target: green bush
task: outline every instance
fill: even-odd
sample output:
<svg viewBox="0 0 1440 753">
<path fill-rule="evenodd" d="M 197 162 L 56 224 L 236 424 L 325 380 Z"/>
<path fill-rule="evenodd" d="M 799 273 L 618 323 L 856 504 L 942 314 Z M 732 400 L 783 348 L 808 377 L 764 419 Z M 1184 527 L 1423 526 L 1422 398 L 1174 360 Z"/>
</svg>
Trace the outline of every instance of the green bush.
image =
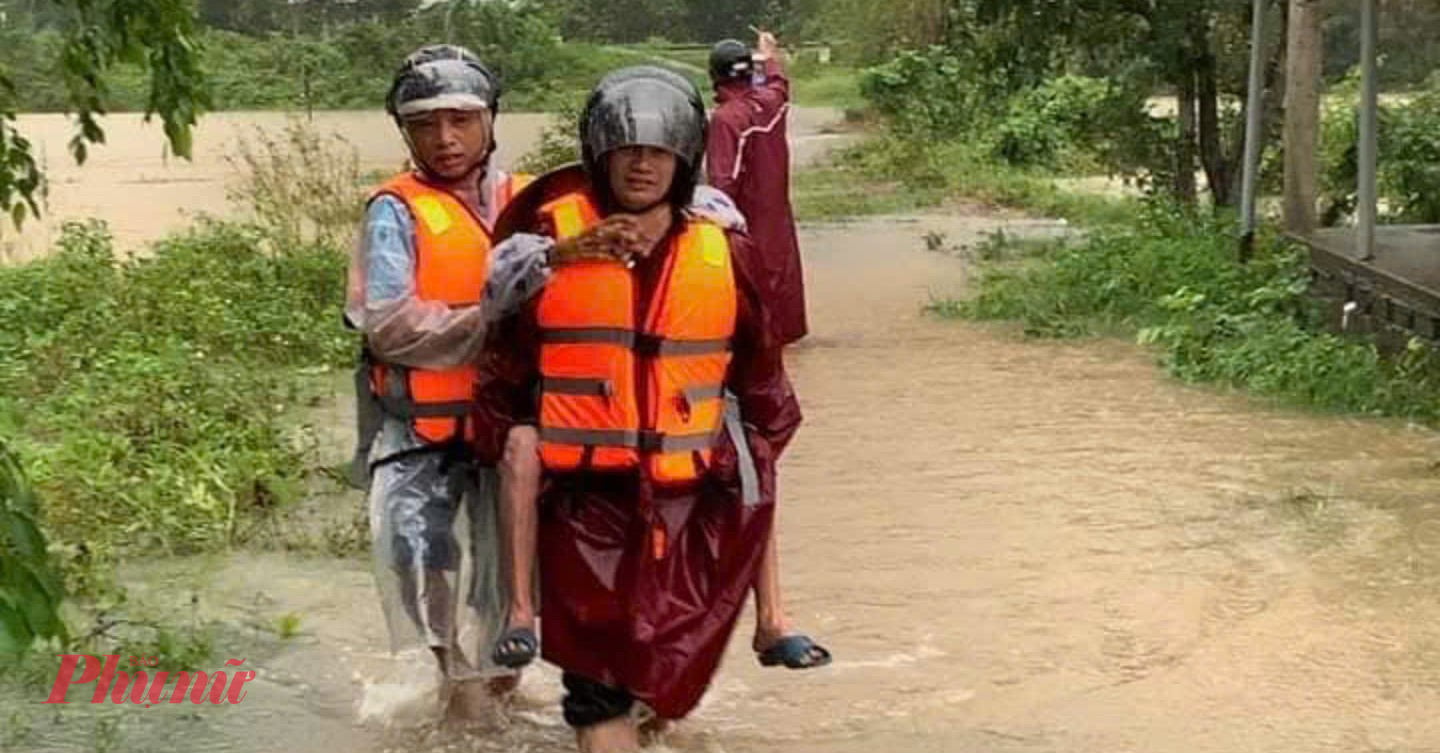
<svg viewBox="0 0 1440 753">
<path fill-rule="evenodd" d="M 303 447 L 282 429 L 280 418 L 302 400 L 301 383 L 290 374 L 300 367 L 345 366 L 353 357 L 354 342 L 340 326 L 338 313 L 343 305 L 344 256 L 326 246 L 266 254 L 261 234 L 253 228 L 209 222 L 157 244 L 149 256 L 118 260 L 102 226 L 67 224 L 56 255 L 27 265 L 0 269 L 0 428 L 23 437 L 19 447 L 45 503 L 45 522 L 63 543 L 88 542 L 103 549 L 115 543 L 185 552 L 227 541 L 239 517 L 293 500 L 303 466 Z"/>
<path fill-rule="evenodd" d="M 1407 98 L 1382 104 L 1379 123 L 1378 172 L 1378 191 L 1384 219 L 1394 222 L 1440 223 L 1440 75 L 1435 75 L 1424 89 Z M 1328 225 L 1339 224 L 1354 213 L 1357 200 L 1359 127 L 1358 94 L 1358 73 L 1353 73 L 1329 92 L 1322 119 L 1321 164 L 1322 221 Z"/>
<path fill-rule="evenodd" d="M 865 70 L 860 77 L 861 93 L 898 131 L 918 135 L 958 136 L 992 118 L 997 109 L 994 89 L 985 85 L 984 75 L 972 62 L 943 47 L 933 47 L 923 51 L 902 51 L 888 62 Z"/>
<path fill-rule="evenodd" d="M 1138 332 L 1139 342 L 1156 347 L 1166 368 L 1182 379 L 1244 388 L 1255 393 L 1321 409 L 1397 416 L 1440 423 L 1440 359 L 1417 341 L 1400 359 L 1383 358 L 1373 344 L 1322 332 L 1313 302 L 1307 297 L 1308 271 L 1300 251 L 1272 237 L 1260 240 L 1255 258 L 1246 266 L 1235 262 L 1234 229 L 1227 224 L 1150 202 L 1130 226 L 1098 229 L 1079 242 L 1059 243 L 1020 259 L 1006 257 L 987 264 L 976 295 L 964 301 L 940 301 L 931 307 L 936 313 L 986 320 L 1018 320 L 1032 337 L 1069 337 L 1118 332 Z"/>
<path fill-rule="evenodd" d="M 988 272 L 977 296 L 965 304 L 963 312 L 980 319 L 1019 319 L 1033 335 L 1066 336 L 1127 327 L 1144 326 L 1154 319 L 1160 298 L 1186 285 L 1198 286 L 1207 294 L 1239 284 L 1246 270 L 1235 263 L 1232 237 L 1215 221 L 1197 219 L 1155 201 L 1139 205 L 1132 225 L 1097 229 L 1081 244 L 1058 244 L 1047 256 L 1044 264 L 1016 267 L 1000 266 Z"/>
<path fill-rule="evenodd" d="M 533 150 L 522 156 L 515 166 L 517 171 L 539 176 L 554 169 L 580 160 L 578 126 L 584 101 L 577 99 L 565 104 L 551 116 L 550 123 L 542 130 L 540 140 Z"/>
<path fill-rule="evenodd" d="M 1057 77 L 1013 97 L 1003 118 L 997 123 L 992 151 L 994 157 L 1012 165 L 1090 174 L 1101 170 L 1129 174 L 1155 169 L 1155 149 L 1166 142 L 1167 121 L 1148 115 L 1145 90 L 1137 87 L 1126 87 L 1107 80 L 1070 75 Z"/>
<path fill-rule="evenodd" d="M 1110 86 L 1104 80 L 1065 75 L 1012 98 L 1004 118 L 998 123 L 994 153 L 996 157 L 1012 165 L 1057 168 L 1073 162 L 1091 123 L 1104 112 Z"/>
<path fill-rule="evenodd" d="M 1392 204 L 1393 217 L 1400 222 L 1440 223 L 1440 74 L 1431 78 L 1427 88 L 1408 102 L 1391 109 L 1380 148 L 1382 157 L 1381 194 Z"/>
</svg>

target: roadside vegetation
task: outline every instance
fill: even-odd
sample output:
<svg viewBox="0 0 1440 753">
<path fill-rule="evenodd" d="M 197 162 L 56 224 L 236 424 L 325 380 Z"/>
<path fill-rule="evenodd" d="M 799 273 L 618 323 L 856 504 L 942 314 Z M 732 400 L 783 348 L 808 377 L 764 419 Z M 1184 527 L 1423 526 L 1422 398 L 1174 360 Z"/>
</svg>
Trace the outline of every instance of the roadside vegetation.
<svg viewBox="0 0 1440 753">
<path fill-rule="evenodd" d="M 1003 13 L 996 2 L 989 15 L 952 16 L 947 24 L 905 31 L 932 34 L 933 45 L 899 52 L 862 73 L 861 88 L 876 118 L 868 140 L 842 153 L 829 167 L 797 176 L 796 205 L 803 218 L 818 220 L 973 202 L 1066 219 L 1073 231 L 1062 238 L 1037 242 L 998 236 L 968 253 L 982 273 L 967 299 L 931 301 L 930 310 L 940 316 L 1017 322 L 1028 337 L 1126 336 L 1144 344 L 1179 379 L 1243 389 L 1287 404 L 1329 411 L 1404 418 L 1440 426 L 1440 363 L 1431 344 L 1415 339 L 1399 353 L 1383 353 L 1367 339 L 1330 332 L 1307 292 L 1309 281 L 1303 251 L 1264 225 L 1249 263 L 1241 262 L 1234 206 L 1238 198 L 1238 156 L 1243 150 L 1243 68 L 1225 65 L 1247 33 L 1244 14 L 1222 4 L 1188 3 L 1184 12 L 1206 20 L 1215 37 L 1194 39 L 1178 28 L 1131 27 L 1125 12 L 1104 13 L 1082 3 L 1051 4 L 1045 14 Z M 1381 117 L 1380 184 L 1384 221 L 1440 223 L 1440 77 L 1411 57 L 1402 95 L 1387 97 Z M 1349 221 L 1355 206 L 1357 75 L 1339 70 L 1332 78 L 1324 106 L 1321 215 L 1331 225 Z M 1176 78 L 1203 83 L 1185 97 L 1203 117 L 1186 123 L 1155 101 Z M 1275 133 L 1265 144 L 1262 188 L 1278 191 L 1282 161 Z M 1205 45 L 1216 57 L 1189 61 L 1191 70 L 1175 71 L 1167 52 L 1191 42 Z M 1414 20 L 1440 30 L 1440 17 Z"/>
</svg>

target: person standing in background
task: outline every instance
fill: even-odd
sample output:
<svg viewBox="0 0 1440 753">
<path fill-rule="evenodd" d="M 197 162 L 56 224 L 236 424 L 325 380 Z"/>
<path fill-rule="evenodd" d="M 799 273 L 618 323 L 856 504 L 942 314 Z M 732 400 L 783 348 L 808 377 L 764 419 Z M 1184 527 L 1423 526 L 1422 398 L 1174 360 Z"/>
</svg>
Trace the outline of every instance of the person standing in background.
<svg viewBox="0 0 1440 753">
<path fill-rule="evenodd" d="M 774 34 L 759 32 L 757 52 L 738 40 L 725 40 L 712 47 L 709 69 L 717 100 L 707 133 L 706 156 L 707 183 L 731 196 L 746 219 L 751 237 L 762 253 L 762 280 L 771 316 L 770 326 L 781 343 L 788 344 L 801 340 L 808 332 L 801 256 L 789 194 L 790 170 L 787 119 L 790 107 L 790 89 L 782 53 Z"/>
</svg>

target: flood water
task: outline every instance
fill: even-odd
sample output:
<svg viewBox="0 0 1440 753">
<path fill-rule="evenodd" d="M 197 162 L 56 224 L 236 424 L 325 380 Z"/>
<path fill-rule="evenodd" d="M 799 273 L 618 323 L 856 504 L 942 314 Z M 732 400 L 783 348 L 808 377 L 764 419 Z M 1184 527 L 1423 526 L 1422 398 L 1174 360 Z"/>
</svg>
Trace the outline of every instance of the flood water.
<svg viewBox="0 0 1440 753">
<path fill-rule="evenodd" d="M 0 221 L 0 261 L 29 259 L 50 250 L 64 220 L 95 217 L 107 222 L 120 248 L 128 251 L 189 225 L 197 215 L 230 216 L 236 211 L 226 194 L 240 175 L 233 163 L 241 138 L 255 144 L 258 132 L 280 135 L 292 119 L 312 124 L 319 134 L 340 136 L 353 148 L 363 172 L 400 170 L 407 154 L 393 122 L 379 110 L 315 112 L 310 122 L 304 116 L 277 112 L 223 112 L 204 115 L 195 133 L 192 160 L 178 159 L 170 153 L 158 120 L 147 124 L 138 114 L 124 113 L 103 118 L 107 143 L 92 147 L 84 165 L 76 165 L 67 148 L 75 128 L 67 116 L 56 114 L 21 115 L 16 124 L 21 133 L 32 140 L 37 158 L 50 180 L 49 207 L 42 222 L 27 221 L 19 233 L 6 221 Z M 497 160 L 506 167 L 534 148 L 551 115 L 503 112 L 497 123 Z M 840 112 L 824 108 L 795 108 L 791 123 L 797 142 L 793 157 L 802 164 L 820 156 L 845 138 L 819 132 L 840 118 Z"/>
<path fill-rule="evenodd" d="M 781 466 L 781 554 L 791 616 L 836 653 L 834 665 L 811 673 L 760 668 L 751 652 L 748 616 L 704 705 L 664 741 L 665 749 L 687 753 L 872 753 L 877 751 L 1155 753 L 1440 751 L 1440 436 L 1400 424 L 1305 415 L 1174 383 L 1128 343 L 1033 343 L 1002 329 L 934 319 L 920 310 L 930 296 L 963 292 L 971 276 L 963 260 L 922 250 L 930 230 L 962 244 L 1002 225 L 1015 234 L 1055 232 L 1052 224 L 958 210 L 948 213 L 803 228 L 813 335 L 787 357 L 807 419 Z M 557 673 L 545 666 L 526 674 L 516 705 L 473 732 L 442 731 L 436 724 L 423 673 L 403 683 L 407 665 L 388 657 L 372 579 L 365 562 L 239 552 L 204 560 L 136 565 L 127 577 L 149 598 L 227 619 L 223 657 L 242 656 L 260 673 L 241 706 L 151 709 L 38 706 L 44 695 L 0 701 L 0 722 L 27 725 L 16 750 L 321 752 L 566 751 L 574 746 L 559 716 Z M 345 458 L 349 395 L 336 386 L 331 461 Z M 300 615 L 300 636 L 283 642 L 261 627 L 286 614 Z"/>
</svg>

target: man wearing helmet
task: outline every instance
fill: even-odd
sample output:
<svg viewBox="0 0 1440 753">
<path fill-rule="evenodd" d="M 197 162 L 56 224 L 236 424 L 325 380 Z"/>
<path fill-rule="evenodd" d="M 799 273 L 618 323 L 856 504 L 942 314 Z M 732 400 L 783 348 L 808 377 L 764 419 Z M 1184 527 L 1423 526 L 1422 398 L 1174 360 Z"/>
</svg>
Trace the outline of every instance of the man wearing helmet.
<svg viewBox="0 0 1440 753">
<path fill-rule="evenodd" d="M 351 270 L 345 318 L 364 334 L 368 396 L 381 410 L 377 436 L 362 437 L 370 479 L 370 519 L 380 587 L 393 649 L 427 645 L 448 680 L 472 675 L 489 652 L 461 650 L 456 634 L 471 621 L 491 637 L 499 631 L 507 598 L 499 575 L 495 471 L 475 468 L 467 445 L 476 433 L 470 412 L 476 361 L 490 323 L 523 301 L 527 280 L 536 288 L 543 279 L 544 250 L 520 245 L 492 249 L 491 230 L 501 208 L 523 181 L 490 165 L 495 146 L 493 126 L 500 99 L 499 82 L 470 51 L 451 45 L 424 46 L 406 59 L 396 75 L 385 104 L 408 146 L 414 169 L 390 179 L 371 195 Z M 464 556 L 451 531 L 462 504 L 469 522 L 468 554 L 473 566 L 468 578 L 457 576 Z M 508 673 L 485 672 L 499 678 L 496 688 L 514 684 Z"/>
<path fill-rule="evenodd" d="M 806 336 L 807 326 L 802 267 L 795 224 L 789 196 L 790 158 L 787 132 L 790 93 L 782 53 L 773 34 L 760 31 L 757 52 L 739 40 L 722 40 L 712 48 L 708 66 L 717 104 L 711 118 L 706 151 L 706 170 L 709 184 L 731 196 L 748 222 L 750 234 L 763 256 L 762 282 L 770 299 L 773 328 L 786 345 Z"/>
<path fill-rule="evenodd" d="M 591 93 L 580 126 L 583 166 L 546 175 L 507 208 L 496 233 L 542 234 L 555 244 L 555 253 L 580 244 L 609 257 L 556 265 L 536 300 L 514 317 L 484 355 L 477 384 L 477 451 L 483 461 L 496 462 L 512 426 L 537 426 L 545 480 L 538 510 L 544 657 L 564 670 L 566 721 L 577 729 L 581 750 L 597 753 L 634 750 L 638 744 L 637 718 L 646 708 L 662 721 L 687 716 L 707 689 L 759 567 L 775 510 L 774 462 L 801 423 L 800 408 L 782 365 L 779 342 L 765 324 L 765 299 L 757 282 L 758 260 L 746 236 L 690 211 L 704 148 L 704 102 L 688 80 L 662 69 L 640 66 L 611 73 Z M 513 519 L 528 514 L 506 505 Z"/>
</svg>

